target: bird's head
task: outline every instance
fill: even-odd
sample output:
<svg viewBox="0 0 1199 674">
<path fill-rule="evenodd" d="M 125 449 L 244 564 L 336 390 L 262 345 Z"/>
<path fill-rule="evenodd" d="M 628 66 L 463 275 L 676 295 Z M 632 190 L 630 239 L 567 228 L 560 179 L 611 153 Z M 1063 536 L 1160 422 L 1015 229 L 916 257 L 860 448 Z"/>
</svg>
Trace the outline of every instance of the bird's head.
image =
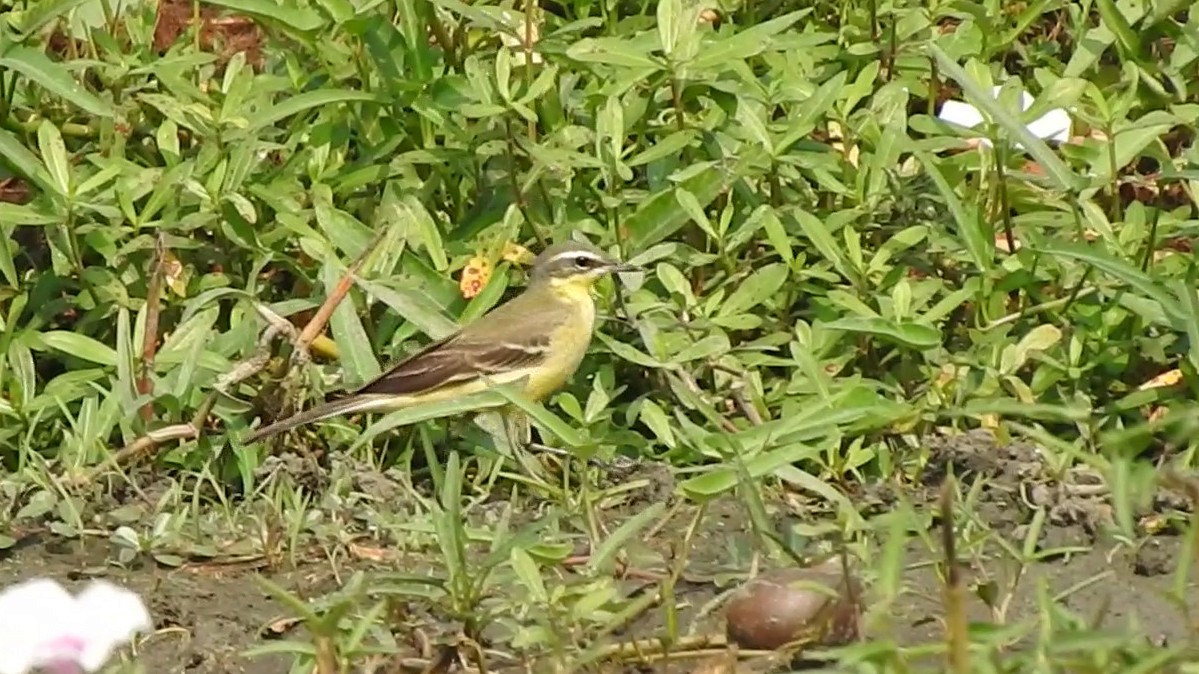
<svg viewBox="0 0 1199 674">
<path fill-rule="evenodd" d="M 545 249 L 534 261 L 531 275 L 534 283 L 546 283 L 558 287 L 589 288 L 600 278 L 612 273 L 638 271 L 640 267 L 618 262 L 597 248 L 587 243 L 570 241 L 552 245 Z"/>
</svg>

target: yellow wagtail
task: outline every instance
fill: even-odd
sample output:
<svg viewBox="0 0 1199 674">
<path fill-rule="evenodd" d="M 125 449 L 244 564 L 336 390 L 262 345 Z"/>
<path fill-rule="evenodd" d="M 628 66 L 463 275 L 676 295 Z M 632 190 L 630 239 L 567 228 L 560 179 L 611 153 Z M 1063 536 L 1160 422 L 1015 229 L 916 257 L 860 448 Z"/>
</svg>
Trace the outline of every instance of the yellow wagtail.
<svg viewBox="0 0 1199 674">
<path fill-rule="evenodd" d="M 577 370 L 589 346 L 595 322 L 595 306 L 590 289 L 599 278 L 614 272 L 636 271 L 641 268 L 617 262 L 587 243 L 569 242 L 548 246 L 533 262 L 529 287 L 516 297 L 449 336 L 429 344 L 356 391 L 253 431 L 244 440 L 249 443 L 305 424 L 344 414 L 363 412 L 388 412 L 424 403 L 453 398 L 525 379 L 522 394 L 533 400 L 541 400 L 562 386 Z"/>
</svg>

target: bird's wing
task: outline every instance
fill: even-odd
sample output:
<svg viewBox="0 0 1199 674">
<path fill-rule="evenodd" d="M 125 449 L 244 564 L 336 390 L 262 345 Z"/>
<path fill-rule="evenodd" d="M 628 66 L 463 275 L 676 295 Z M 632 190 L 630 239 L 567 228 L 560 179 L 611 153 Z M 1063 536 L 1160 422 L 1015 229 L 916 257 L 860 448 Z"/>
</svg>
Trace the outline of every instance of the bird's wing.
<svg viewBox="0 0 1199 674">
<path fill-rule="evenodd" d="M 408 395 L 434 390 L 448 385 L 464 383 L 486 376 L 493 376 L 533 366 L 542 361 L 549 347 L 549 341 L 547 337 L 528 340 L 520 344 L 497 342 L 472 342 L 460 339 L 451 339 L 415 354 L 356 391 L 354 395 L 367 394 Z"/>
<path fill-rule="evenodd" d="M 528 323 L 527 307 L 523 307 L 519 297 L 500 307 L 458 333 L 432 343 L 357 390 L 353 395 L 368 394 L 407 395 L 431 391 L 448 385 L 465 383 L 483 377 L 491 377 L 535 366 L 544 361 L 549 351 L 552 326 L 541 325 L 532 330 Z"/>
</svg>

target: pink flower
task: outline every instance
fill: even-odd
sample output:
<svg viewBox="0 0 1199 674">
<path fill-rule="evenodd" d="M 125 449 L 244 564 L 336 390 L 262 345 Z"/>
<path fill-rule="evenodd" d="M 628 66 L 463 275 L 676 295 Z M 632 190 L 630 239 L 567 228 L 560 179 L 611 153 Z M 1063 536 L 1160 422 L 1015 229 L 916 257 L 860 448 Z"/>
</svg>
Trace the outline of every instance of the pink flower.
<svg viewBox="0 0 1199 674">
<path fill-rule="evenodd" d="M 141 599 L 130 591 L 102 580 L 93 581 L 77 596 L 73 596 L 55 581 L 48 579 L 32 579 L 0 591 L 0 674 L 24 674 L 38 668 L 55 673 L 96 671 L 108 660 L 115 648 L 127 642 L 139 631 L 148 630 L 151 626 L 149 614 Z"/>
</svg>

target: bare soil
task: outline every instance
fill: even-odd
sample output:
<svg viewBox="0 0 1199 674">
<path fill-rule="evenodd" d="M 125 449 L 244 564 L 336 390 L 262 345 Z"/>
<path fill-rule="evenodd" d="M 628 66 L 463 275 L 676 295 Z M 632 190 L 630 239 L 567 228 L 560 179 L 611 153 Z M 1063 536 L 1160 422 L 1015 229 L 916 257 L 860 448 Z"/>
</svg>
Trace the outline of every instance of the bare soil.
<svg viewBox="0 0 1199 674">
<path fill-rule="evenodd" d="M 927 537 L 913 536 L 907 545 L 902 599 L 889 606 L 867 605 L 866 633 L 908 643 L 934 642 L 941 638 L 942 584 L 937 565 L 942 551 L 935 547 L 937 496 L 946 474 L 952 472 L 972 497 L 963 506 L 975 514 L 976 524 L 959 527 L 958 558 L 973 592 L 968 607 L 972 620 L 1013 622 L 1039 614 L 1039 585 L 1088 622 L 1155 643 L 1185 638 L 1190 630 L 1173 592 L 1182 539 L 1168 523 L 1179 519 L 1186 504 L 1166 493 L 1140 511 L 1140 522 L 1151 532 L 1134 544 L 1110 537 L 1113 513 L 1106 491 L 1095 476 L 1078 471 L 1051 479 L 1035 447 L 1018 444 L 1000 448 L 983 433 L 927 441 L 933 457 L 920 478 L 904 484 L 880 483 L 850 489 L 850 497 L 868 519 L 908 502 L 929 515 Z M 255 577 L 262 576 L 303 597 L 316 597 L 335 588 L 350 567 L 340 566 L 337 578 L 327 563 L 308 561 L 287 572 L 272 572 L 258 565 L 198 563 L 170 569 L 148 563 L 131 569 L 114 564 L 116 549 L 103 539 L 63 540 L 42 532 L 0 555 L 0 586 L 34 576 L 50 576 L 72 585 L 100 575 L 128 586 L 148 599 L 158 631 L 138 646 L 138 655 L 148 672 L 284 674 L 291 662 L 285 654 L 250 658 L 243 652 L 274 638 L 306 638 L 284 608 L 264 591 Z M 676 591 L 682 617 L 702 630 L 724 632 L 720 614 L 712 604 L 728 587 L 731 569 L 746 567 L 752 547 L 744 506 L 731 499 L 712 503 L 690 547 L 688 570 Z M 666 564 L 691 515 L 690 505 L 678 510 L 679 526 L 666 527 L 641 550 L 630 550 L 622 583 L 632 593 L 647 586 Z M 791 493 L 767 507 L 782 532 L 793 524 L 817 522 L 823 515 L 820 503 Z M 1036 545 L 1045 558 L 1022 569 L 995 541 L 979 534 L 987 527 L 1020 550 L 1038 508 L 1044 511 L 1044 525 Z M 645 508 L 645 501 L 665 499 L 669 485 L 651 481 L 656 486 L 608 516 L 610 527 Z M 435 605 L 414 613 L 430 621 L 428 632 L 448 640 L 457 629 Z M 652 611 L 626 631 L 626 638 L 654 635 L 661 611 Z M 387 557 L 365 554 L 356 566 L 366 569 L 387 569 Z M 385 477 L 375 473 L 359 483 L 387 486 Z M 374 549 L 383 551 L 395 541 L 378 540 Z M 430 554 L 428 566 L 435 569 L 439 558 Z"/>
</svg>

